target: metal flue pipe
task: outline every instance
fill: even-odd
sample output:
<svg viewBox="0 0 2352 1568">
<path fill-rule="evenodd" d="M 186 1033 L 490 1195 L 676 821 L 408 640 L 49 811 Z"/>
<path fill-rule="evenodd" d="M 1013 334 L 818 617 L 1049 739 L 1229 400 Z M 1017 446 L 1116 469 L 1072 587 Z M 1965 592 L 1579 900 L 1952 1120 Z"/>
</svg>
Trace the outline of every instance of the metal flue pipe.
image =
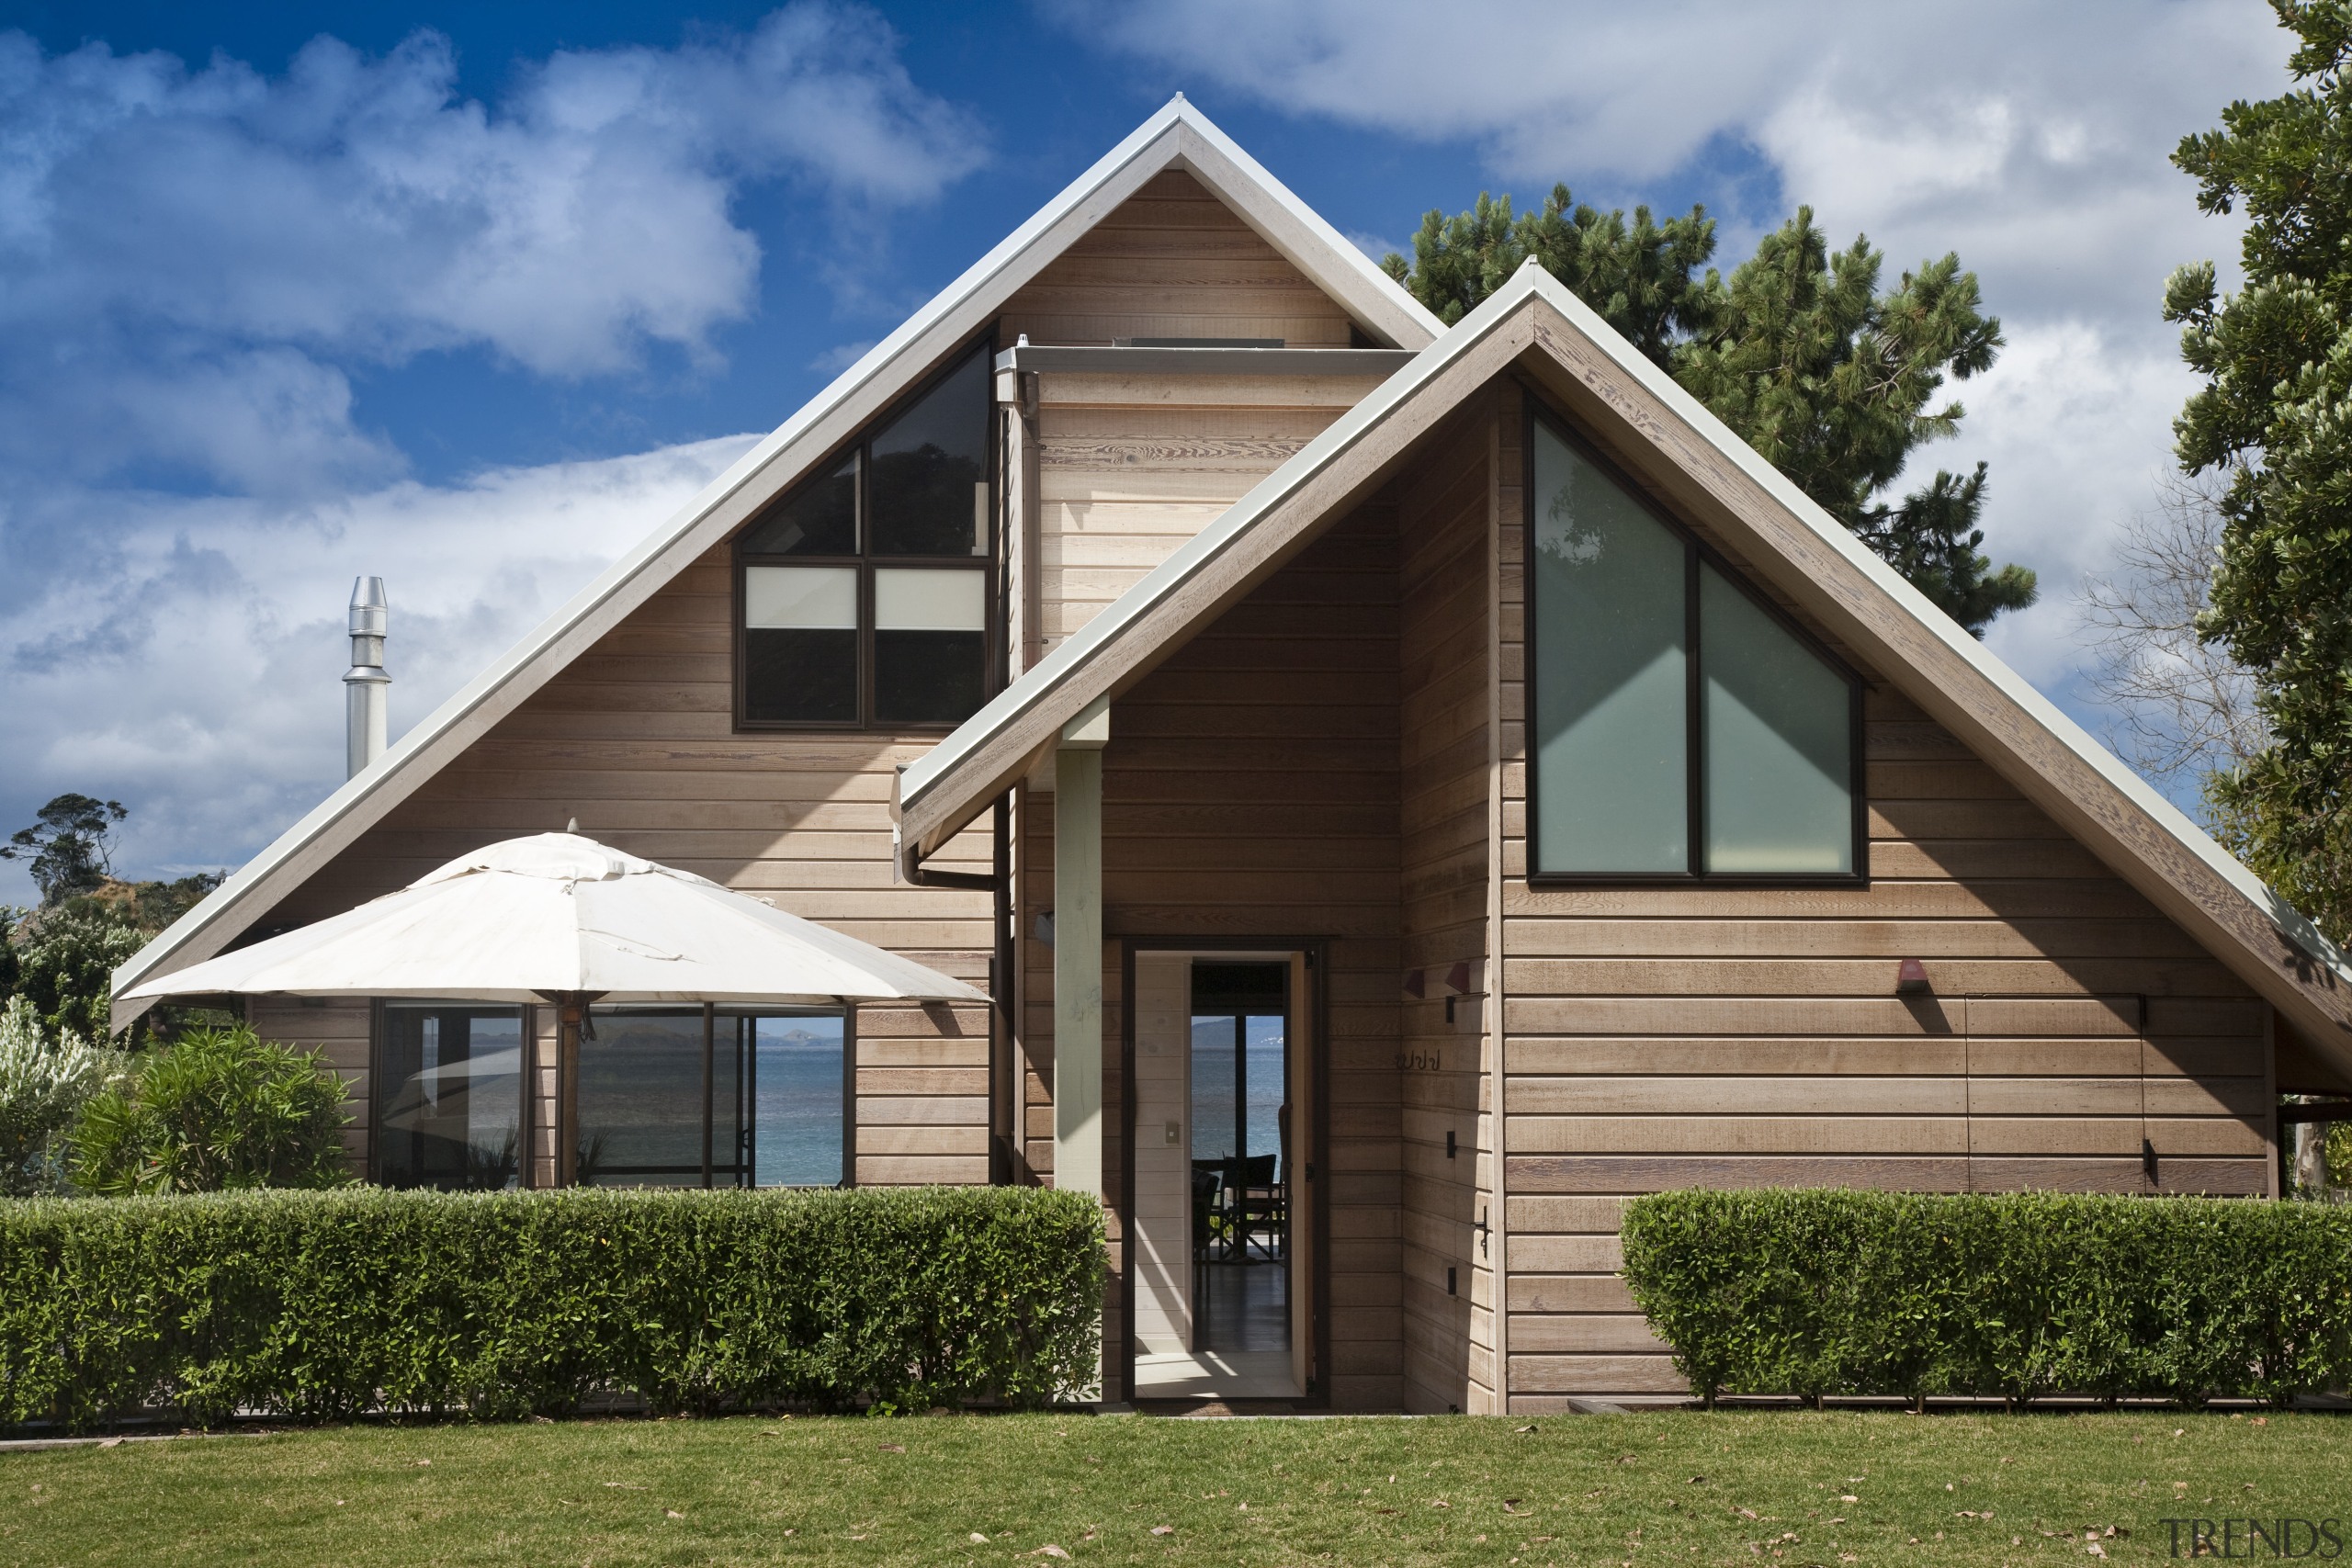
<svg viewBox="0 0 2352 1568">
<path fill-rule="evenodd" d="M 371 576 L 357 578 L 348 609 L 352 667 L 344 677 L 346 693 L 346 749 L 347 776 L 356 776 L 379 757 L 388 748 L 388 699 L 390 678 L 383 667 L 384 646 L 388 633 L 389 604 L 383 578 Z"/>
</svg>

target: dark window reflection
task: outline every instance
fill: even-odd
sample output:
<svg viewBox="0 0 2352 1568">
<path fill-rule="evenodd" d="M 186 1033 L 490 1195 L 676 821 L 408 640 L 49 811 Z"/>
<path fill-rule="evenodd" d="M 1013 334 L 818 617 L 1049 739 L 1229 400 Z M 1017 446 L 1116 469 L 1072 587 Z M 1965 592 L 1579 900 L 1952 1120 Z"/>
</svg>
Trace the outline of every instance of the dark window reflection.
<svg viewBox="0 0 2352 1568">
<path fill-rule="evenodd" d="M 843 1033 L 840 1017 L 721 1010 L 713 1022 L 708 1124 L 713 1186 L 836 1185 L 844 1179 Z M 601 1008 L 594 1010 L 594 1038 L 581 1042 L 579 1181 L 608 1186 L 700 1186 L 705 1129 L 703 1020 L 699 1008 Z"/>
<path fill-rule="evenodd" d="M 986 666 L 985 633 L 978 631 L 877 630 L 875 638 L 875 707 L 878 723 L 956 724 L 976 712 L 983 701 Z"/>
<path fill-rule="evenodd" d="M 872 438 L 869 491 L 873 554 L 969 556 L 985 554 L 988 543 L 986 475 L 989 367 L 985 352 L 975 352 L 920 401 Z"/>
<path fill-rule="evenodd" d="M 856 635 L 855 630 L 749 628 L 747 634 L 745 717 L 754 720 L 820 723 L 854 723 L 858 717 Z"/>
<path fill-rule="evenodd" d="M 378 1180 L 386 1186 L 473 1190 L 499 1190 L 517 1183 L 520 1167 L 521 1009 L 460 1003 L 396 1002 L 385 1006 L 377 1065 L 378 1082 L 383 1086 L 374 1156 Z"/>
<path fill-rule="evenodd" d="M 774 506 L 741 536 L 741 547 L 747 554 L 854 555 L 857 553 L 856 508 L 857 453 L 852 450 L 831 472 L 808 481 Z"/>
</svg>

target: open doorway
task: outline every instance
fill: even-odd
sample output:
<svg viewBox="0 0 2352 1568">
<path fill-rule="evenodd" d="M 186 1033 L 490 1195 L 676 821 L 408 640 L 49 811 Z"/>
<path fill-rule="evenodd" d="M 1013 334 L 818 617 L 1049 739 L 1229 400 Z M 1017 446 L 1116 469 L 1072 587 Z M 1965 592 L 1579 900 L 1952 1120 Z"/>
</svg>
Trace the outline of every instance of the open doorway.
<svg viewBox="0 0 2352 1568">
<path fill-rule="evenodd" d="M 1307 969 L 1303 953 L 1146 953 L 1136 954 L 1135 1088 L 1135 1393 L 1137 1398 L 1298 1398 L 1312 1387 L 1307 1190 L 1311 1054 L 1306 1050 Z"/>
</svg>

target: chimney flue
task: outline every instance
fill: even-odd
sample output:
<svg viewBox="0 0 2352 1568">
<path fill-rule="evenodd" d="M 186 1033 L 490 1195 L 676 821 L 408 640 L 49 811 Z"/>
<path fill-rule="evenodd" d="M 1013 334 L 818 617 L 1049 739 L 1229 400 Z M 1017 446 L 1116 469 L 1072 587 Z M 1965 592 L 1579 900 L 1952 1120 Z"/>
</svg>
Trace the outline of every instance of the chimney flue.
<svg viewBox="0 0 2352 1568">
<path fill-rule="evenodd" d="M 383 578 L 371 576 L 356 579 L 349 607 L 352 668 L 345 673 L 347 776 L 356 776 L 382 754 L 388 746 L 388 689 L 391 679 L 383 668 L 384 645 L 388 633 L 389 604 Z"/>
</svg>

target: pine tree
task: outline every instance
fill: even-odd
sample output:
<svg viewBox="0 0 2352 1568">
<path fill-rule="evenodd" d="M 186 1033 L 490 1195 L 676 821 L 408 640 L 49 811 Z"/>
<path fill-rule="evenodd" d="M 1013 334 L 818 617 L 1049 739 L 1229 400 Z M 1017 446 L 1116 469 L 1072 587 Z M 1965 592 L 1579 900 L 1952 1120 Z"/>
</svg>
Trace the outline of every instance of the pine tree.
<svg viewBox="0 0 2352 1568">
<path fill-rule="evenodd" d="M 1715 249 L 1714 224 L 1701 205 L 1659 225 L 1647 206 L 1636 207 L 1630 226 L 1622 209 L 1606 213 L 1575 201 L 1566 185 L 1555 185 L 1541 209 L 1513 219 L 1512 197 L 1481 193 L 1474 209 L 1449 219 L 1433 209 L 1414 238 L 1414 260 L 1392 253 L 1382 265 L 1449 327 L 1507 281 L 1531 254 L 1593 307 L 1611 326 L 1662 367 L 1667 365 L 1673 344 L 1708 322 L 1721 287 L 1713 274 L 1699 274 Z"/>
<path fill-rule="evenodd" d="M 2183 357 L 2205 380 L 2174 424 L 2182 468 L 2227 477 L 2219 502 L 2226 522 L 2209 607 L 2199 627 L 2252 671 L 2271 744 L 2211 784 L 2208 795 L 2232 849 L 2337 942 L 2352 939 L 2352 88 L 2344 73 L 2352 52 L 2352 8 L 2341 0 L 2273 0 L 2273 10 L 2300 40 L 2289 64 L 2299 88 L 2277 99 L 2231 104 L 2219 129 L 2183 139 L 2173 162 L 2199 181 L 2199 206 L 2211 214 L 2245 210 L 2244 288 L 2222 299 L 2211 262 L 2182 267 L 2166 285 L 2165 317 L 2183 324 Z"/>
<path fill-rule="evenodd" d="M 1659 225 L 1646 207 L 1602 215 L 1557 186 L 1541 211 L 1512 220 L 1510 198 L 1481 196 L 1475 209 L 1449 220 L 1431 210 L 1416 237 L 1414 263 L 1392 254 L 1386 267 L 1449 325 L 1462 318 L 1531 255 L 1962 626 L 1978 635 L 1996 615 L 2034 602 L 2035 574 L 2019 565 L 1995 567 L 1979 551 L 1985 468 L 1964 479 L 1944 472 L 1897 502 L 1880 499 L 1917 447 L 1955 433 L 1964 412 L 1957 401 L 1931 409 L 1947 376 L 1962 379 L 1990 368 L 2001 345 L 1998 321 L 1982 314 L 1977 280 L 1951 254 L 1904 276 L 1893 293 L 1878 292 L 1884 257 L 1863 239 L 1833 256 L 1806 208 L 1768 237 L 1726 282 L 1711 267 L 1715 227 L 1701 207 Z"/>
</svg>

